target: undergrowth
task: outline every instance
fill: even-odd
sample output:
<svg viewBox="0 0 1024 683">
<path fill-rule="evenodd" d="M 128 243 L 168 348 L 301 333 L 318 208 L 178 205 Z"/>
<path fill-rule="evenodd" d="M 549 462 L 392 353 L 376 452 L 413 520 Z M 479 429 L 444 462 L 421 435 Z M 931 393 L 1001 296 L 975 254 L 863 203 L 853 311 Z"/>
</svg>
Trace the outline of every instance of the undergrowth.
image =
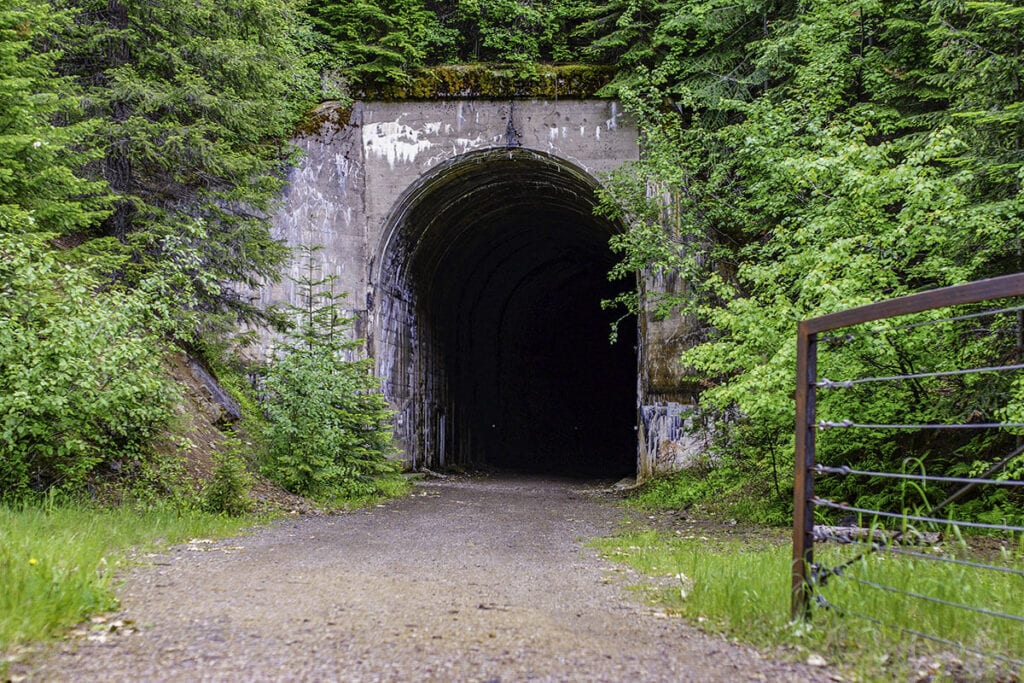
<svg viewBox="0 0 1024 683">
<path fill-rule="evenodd" d="M 316 499 L 330 509 L 350 510 L 367 507 L 390 499 L 402 497 L 408 494 L 411 489 L 412 484 L 398 472 L 392 472 L 375 476 L 367 487 L 360 493 L 339 491 L 332 497 Z"/>
<path fill-rule="evenodd" d="M 113 609 L 117 604 L 113 591 L 118 570 L 130 565 L 141 553 L 156 550 L 196 537 L 225 536 L 237 533 L 253 522 L 253 518 L 233 518 L 192 509 L 158 505 L 142 509 L 125 506 L 117 508 L 95 508 L 73 504 L 57 504 L 51 499 L 43 503 L 26 503 L 0 506 L 0 653 L 17 644 L 46 638 L 92 614 Z"/>
<path fill-rule="evenodd" d="M 678 510 L 699 509 L 702 515 L 733 518 L 742 521 L 771 526 L 787 526 L 791 524 L 791 501 L 761 489 L 757 481 L 727 467 L 706 469 L 683 470 L 664 477 L 655 478 L 644 484 L 640 491 L 627 500 L 627 505 L 643 509 L 667 509 Z"/>
<path fill-rule="evenodd" d="M 1024 631 L 1018 622 L 968 612 L 877 589 L 870 590 L 849 580 L 832 578 L 820 593 L 839 610 L 815 606 L 807 623 L 790 622 L 791 546 L 760 542 L 709 539 L 695 534 L 687 537 L 643 530 L 592 542 L 605 558 L 622 562 L 655 579 L 639 587 L 649 601 L 690 620 L 707 631 L 760 646 L 781 650 L 803 660 L 815 654 L 859 680 L 886 680 L 927 670 L 934 680 L 963 678 L 988 680 L 1010 675 L 1005 665 L 991 658 L 973 658 L 960 649 L 909 636 L 899 629 L 911 629 L 932 634 L 987 653 L 1018 659 L 1024 658 Z M 1020 615 L 1020 576 L 910 558 L 876 554 L 850 564 L 846 575 L 947 600 Z M 1024 546 L 1011 546 L 997 562 L 1024 570 Z M 834 566 L 851 555 L 842 549 L 823 549 L 815 559 Z M 852 612 L 868 614 L 878 622 L 856 617 Z"/>
</svg>

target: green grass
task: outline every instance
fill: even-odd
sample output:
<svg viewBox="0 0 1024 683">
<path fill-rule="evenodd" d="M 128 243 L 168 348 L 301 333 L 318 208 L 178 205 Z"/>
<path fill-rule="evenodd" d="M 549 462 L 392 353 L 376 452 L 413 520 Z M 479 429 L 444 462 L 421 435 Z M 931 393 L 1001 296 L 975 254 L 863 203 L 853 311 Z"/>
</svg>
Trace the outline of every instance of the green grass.
<svg viewBox="0 0 1024 683">
<path fill-rule="evenodd" d="M 651 510 L 673 510 L 690 509 L 699 510 L 703 517 L 727 517 L 741 521 L 773 526 L 789 526 L 791 522 L 791 495 L 788 491 L 781 497 L 765 482 L 757 483 L 749 476 L 726 467 L 708 470 L 682 470 L 669 475 L 654 478 L 645 483 L 640 490 L 625 500 L 628 507 Z"/>
<path fill-rule="evenodd" d="M 190 510 L 160 509 L 138 510 L 130 508 L 98 509 L 69 505 L 27 505 L 18 507 L 0 506 L 0 652 L 14 645 L 46 638 L 94 613 L 116 608 L 113 586 L 116 570 L 129 565 L 132 555 L 198 537 L 231 535 L 252 524 L 254 518 L 231 518 Z"/>
<path fill-rule="evenodd" d="M 815 608 L 807 624 L 789 622 L 791 546 L 693 537 L 686 538 L 646 531 L 597 540 L 593 545 L 607 558 L 626 563 L 643 574 L 665 577 L 644 589 L 646 598 L 710 631 L 760 646 L 787 651 L 799 659 L 816 653 L 859 680 L 886 680 L 920 666 L 919 657 L 971 661 L 972 675 L 995 676 L 992 662 L 973 659 L 956 649 L 909 636 L 896 630 L 831 610 Z M 979 650 L 1024 660 L 1024 628 L 1021 623 L 971 613 L 857 585 L 847 579 L 831 579 L 821 592 L 829 602 L 849 610 L 866 613 L 885 623 L 932 634 Z M 1021 576 L 878 553 L 855 563 L 846 571 L 852 576 L 952 601 L 1023 615 L 1024 580 Z M 850 550 L 841 548 L 820 552 L 817 559 L 831 566 L 852 556 Z M 1016 557 L 1004 557 L 999 562 L 1024 569 L 1024 560 L 1018 550 Z"/>
</svg>

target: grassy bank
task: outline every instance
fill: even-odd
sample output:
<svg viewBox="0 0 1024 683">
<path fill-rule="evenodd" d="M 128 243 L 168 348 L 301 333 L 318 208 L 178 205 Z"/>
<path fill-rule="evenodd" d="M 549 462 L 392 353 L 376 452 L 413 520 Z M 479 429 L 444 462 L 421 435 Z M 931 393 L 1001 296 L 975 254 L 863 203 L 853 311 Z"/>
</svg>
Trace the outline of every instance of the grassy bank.
<svg viewBox="0 0 1024 683">
<path fill-rule="evenodd" d="M 236 533 L 253 522 L 253 518 L 233 518 L 190 510 L 177 510 L 169 507 L 144 510 L 127 508 L 107 509 L 54 505 L 26 505 L 16 507 L 0 506 L 0 652 L 18 643 L 46 638 L 94 613 L 112 609 L 117 605 L 113 590 L 116 570 L 127 566 L 132 556 L 197 537 L 224 536 Z"/>
<path fill-rule="evenodd" d="M 996 678 L 1004 663 L 975 659 L 954 648 L 907 636 L 902 631 L 834 610 L 815 608 L 808 624 L 790 623 L 789 614 L 791 550 L 789 544 L 715 539 L 697 535 L 686 537 L 644 530 L 594 542 L 604 557 L 625 563 L 651 578 L 639 587 L 649 601 L 691 621 L 705 630 L 759 646 L 787 650 L 796 658 L 820 657 L 858 680 L 882 680 L 915 675 L 923 669 L 939 677 Z M 1024 658 L 1024 631 L 1020 623 L 974 614 L 884 591 L 864 588 L 848 579 L 832 579 L 822 592 L 828 601 L 847 610 L 866 613 L 889 625 L 931 633 L 976 649 L 1018 659 Z M 928 594 L 938 598 L 1020 615 L 1021 576 L 978 570 L 958 565 L 878 554 L 849 566 L 849 576 Z M 1024 570 L 1024 560 L 1019 547 L 996 562 Z M 818 558 L 832 566 L 842 559 L 825 551 Z M 840 549 L 847 560 L 851 552 Z"/>
<path fill-rule="evenodd" d="M 647 510 L 692 510 L 704 517 L 729 518 L 760 525 L 775 526 L 788 526 L 792 521 L 791 484 L 784 490 L 768 485 L 747 473 L 723 465 L 709 470 L 684 470 L 649 480 L 625 502 L 630 507 Z"/>
</svg>

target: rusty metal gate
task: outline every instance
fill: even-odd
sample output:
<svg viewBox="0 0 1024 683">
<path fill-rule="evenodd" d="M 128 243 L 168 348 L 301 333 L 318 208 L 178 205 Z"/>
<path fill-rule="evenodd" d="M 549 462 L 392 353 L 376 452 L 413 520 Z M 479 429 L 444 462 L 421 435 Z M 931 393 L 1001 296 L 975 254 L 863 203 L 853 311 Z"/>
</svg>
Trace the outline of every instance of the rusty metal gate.
<svg viewBox="0 0 1024 683">
<path fill-rule="evenodd" d="M 967 386 L 978 376 L 1009 375 L 1009 382 L 1023 382 L 1018 374 L 1024 367 L 1024 306 L 1019 298 L 1024 294 L 1023 273 L 896 298 L 800 322 L 798 334 L 797 361 L 792 595 L 792 618 L 807 618 L 812 604 L 885 625 L 883 616 L 871 613 L 866 592 L 898 593 L 901 600 L 927 602 L 975 619 L 998 620 L 1024 630 L 1024 563 L 1024 531 L 1018 514 L 1011 521 L 957 517 L 954 504 L 987 489 L 1018 503 L 1024 482 L 1020 473 L 1024 447 L 1024 422 L 998 419 L 1001 409 L 987 407 L 969 420 L 938 419 L 915 425 L 913 420 L 874 421 L 871 416 L 857 414 L 858 402 L 851 399 L 832 401 L 830 411 L 850 414 L 820 416 L 821 392 L 880 391 L 888 383 L 933 381 L 932 387 Z M 958 326 L 959 334 L 1003 333 L 1000 348 L 1009 352 L 970 367 L 952 367 L 936 352 L 930 368 L 902 368 L 895 374 L 828 379 L 819 372 L 819 354 L 834 345 L 850 344 L 863 335 L 907 335 L 924 326 Z M 992 434 L 991 441 L 1005 450 L 986 453 L 987 468 L 974 472 L 931 471 L 928 452 L 906 455 L 902 471 L 883 471 L 859 462 L 830 462 L 815 441 L 826 432 L 848 438 L 872 430 L 890 440 L 909 434 L 933 435 L 918 443 L 940 444 L 956 435 Z M 912 585 L 886 585 L 850 569 L 869 555 L 910 557 L 915 562 L 952 563 L 965 571 L 1009 574 L 1017 595 L 997 604 L 969 604 L 963 599 Z M 941 502 L 886 510 L 867 502 L 829 498 L 816 492 L 816 478 L 848 478 L 878 486 L 927 487 L 940 491 Z M 981 557 L 935 552 L 930 543 L 942 533 L 962 541 L 964 536 L 1009 539 L 1016 558 L 1010 563 L 982 552 Z M 858 592 L 844 604 L 836 604 L 822 594 L 825 583 L 847 583 Z M 976 651 L 938 633 L 903 626 L 897 630 L 968 651 Z M 851 556 L 816 562 L 815 543 L 841 544 Z M 1008 656 L 981 652 L 1019 665 L 1018 652 Z M 982 320 L 1003 320 L 1001 324 L 976 322 Z M 827 371 L 843 373 L 842 367 L 829 367 Z M 859 485 L 848 485 L 844 491 L 857 491 Z"/>
</svg>

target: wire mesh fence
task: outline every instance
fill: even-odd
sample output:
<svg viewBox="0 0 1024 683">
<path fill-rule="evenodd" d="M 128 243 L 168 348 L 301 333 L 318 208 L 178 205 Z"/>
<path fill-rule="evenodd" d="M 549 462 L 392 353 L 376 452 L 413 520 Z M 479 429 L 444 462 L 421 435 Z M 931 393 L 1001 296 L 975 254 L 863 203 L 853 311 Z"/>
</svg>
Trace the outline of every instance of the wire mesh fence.
<svg viewBox="0 0 1024 683">
<path fill-rule="evenodd" d="M 807 618 L 813 610 L 825 609 L 950 648 L 1019 666 L 1024 665 L 1024 346 L 1024 273 L 884 301 L 801 322 L 798 334 L 796 464 L 794 499 L 792 617 Z"/>
</svg>

